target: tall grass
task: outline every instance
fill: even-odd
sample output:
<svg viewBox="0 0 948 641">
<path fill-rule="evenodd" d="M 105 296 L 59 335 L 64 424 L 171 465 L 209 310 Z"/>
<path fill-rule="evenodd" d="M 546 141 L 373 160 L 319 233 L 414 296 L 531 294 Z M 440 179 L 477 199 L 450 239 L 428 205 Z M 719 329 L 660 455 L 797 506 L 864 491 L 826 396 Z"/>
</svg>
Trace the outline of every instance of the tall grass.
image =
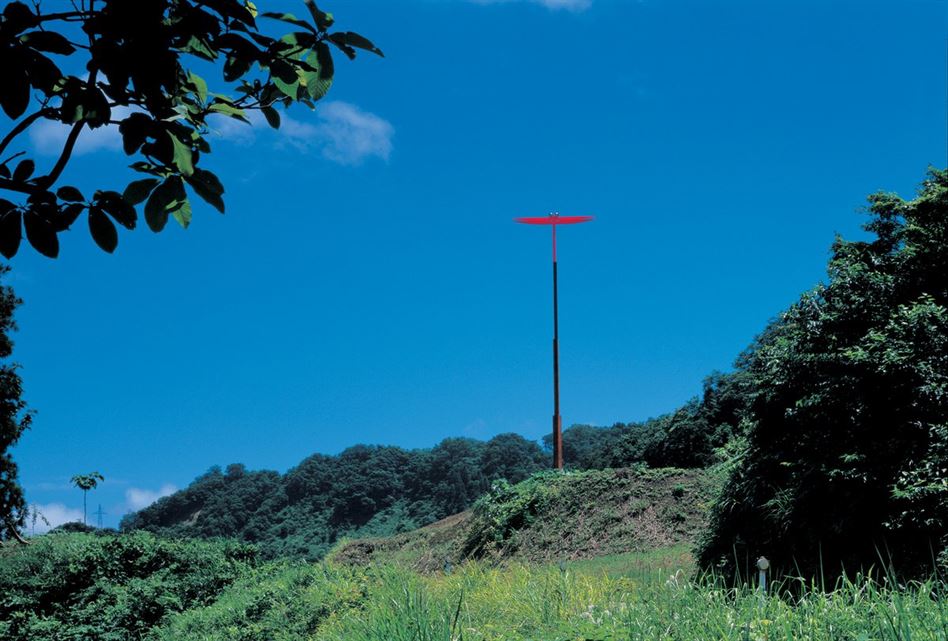
<svg viewBox="0 0 948 641">
<path fill-rule="evenodd" d="M 730 588 L 710 577 L 691 582 L 683 573 L 656 572 L 647 568 L 623 577 L 548 567 L 511 566 L 500 569 L 469 563 L 448 576 L 425 577 L 393 571 L 370 592 L 367 602 L 320 629 L 314 638 L 344 641 L 376 641 L 383 639 L 430 641 L 529 640 L 561 641 L 580 639 L 646 641 L 673 640 L 689 641 L 712 640 L 759 641 L 807 639 L 814 641 L 948 641 L 948 610 L 937 592 L 938 585 L 930 581 L 890 587 L 865 579 L 844 582 L 830 592 L 808 589 L 782 590 L 782 595 L 763 596 L 751 586 Z"/>
<path fill-rule="evenodd" d="M 377 567 L 361 570 L 334 567 L 328 564 L 277 566 L 260 569 L 231 587 L 216 603 L 171 617 L 152 638 L 165 640 L 240 641 L 307 639 L 318 641 L 566 641 L 580 640 L 625 641 L 768 641 L 805 639 L 815 641 L 948 641 L 948 609 L 939 595 L 944 586 L 933 581 L 898 586 L 888 579 L 873 581 L 868 576 L 840 582 L 828 592 L 788 579 L 777 583 L 777 594 L 763 595 L 750 586 L 732 588 L 710 576 L 694 580 L 659 559 L 655 566 L 638 563 L 630 555 L 599 561 L 547 566 L 512 565 L 500 568 L 477 563 L 462 564 L 449 574 L 424 576 L 400 567 Z"/>
</svg>

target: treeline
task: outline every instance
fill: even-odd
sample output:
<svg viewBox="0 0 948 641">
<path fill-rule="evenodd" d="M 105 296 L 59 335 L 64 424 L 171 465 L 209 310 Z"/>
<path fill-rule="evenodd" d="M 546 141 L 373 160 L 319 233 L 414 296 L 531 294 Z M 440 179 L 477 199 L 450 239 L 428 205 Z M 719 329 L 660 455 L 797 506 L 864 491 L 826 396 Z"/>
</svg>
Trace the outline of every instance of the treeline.
<svg viewBox="0 0 948 641">
<path fill-rule="evenodd" d="M 752 391 L 751 380 L 747 373 L 740 369 L 729 373 L 714 373 L 704 381 L 702 395 L 691 400 L 674 412 L 642 422 L 617 423 L 610 427 L 575 425 L 563 432 L 564 463 L 568 468 L 585 470 L 592 469 L 620 468 L 643 464 L 655 468 L 705 468 L 728 458 L 727 446 L 745 430 L 745 419 Z M 549 434 L 543 440 L 545 449 L 552 449 L 552 438 Z"/>
<path fill-rule="evenodd" d="M 212 468 L 186 488 L 122 519 L 121 529 L 125 531 L 142 529 L 170 536 L 230 537 L 257 544 L 266 557 L 287 556 L 319 559 L 340 536 L 382 536 L 410 530 L 466 509 L 500 477 L 515 483 L 546 467 L 549 456 L 536 443 L 514 434 L 502 434 L 485 442 L 466 438 L 451 438 L 430 449 L 405 450 L 399 447 L 356 445 L 335 456 L 314 454 L 283 475 L 272 471 L 248 471 L 240 464 Z"/>
<path fill-rule="evenodd" d="M 230 537 L 257 544 L 265 557 L 287 556 L 320 559 L 340 537 L 386 536 L 414 529 L 467 509 L 500 478 L 514 484 L 550 466 L 550 438 L 545 438 L 542 445 L 515 434 L 501 434 L 485 442 L 466 438 L 449 438 L 430 449 L 407 450 L 392 446 L 356 445 L 335 456 L 314 454 L 283 475 L 273 471 L 248 471 L 243 464 L 232 464 L 223 469 L 215 466 L 184 489 L 122 520 L 123 531 L 144 530 L 171 536 Z M 723 460 L 727 445 L 739 432 L 747 398 L 746 377 L 741 372 L 713 375 L 705 381 L 703 394 L 673 413 L 642 422 L 602 427 L 575 425 L 564 431 L 564 460 L 570 469 L 599 469 L 637 465 L 687 468 L 704 467 Z"/>
</svg>

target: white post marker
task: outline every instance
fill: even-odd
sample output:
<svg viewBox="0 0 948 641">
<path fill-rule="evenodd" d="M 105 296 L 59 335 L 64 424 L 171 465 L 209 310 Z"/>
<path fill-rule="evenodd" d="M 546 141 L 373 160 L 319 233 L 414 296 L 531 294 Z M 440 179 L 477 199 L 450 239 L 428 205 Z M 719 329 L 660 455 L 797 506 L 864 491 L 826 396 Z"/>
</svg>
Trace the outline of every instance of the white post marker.
<svg viewBox="0 0 948 641">
<path fill-rule="evenodd" d="M 769 560 L 765 557 L 761 556 L 757 561 L 757 566 L 759 570 L 759 590 L 763 596 L 767 593 L 767 572 L 770 566 Z"/>
</svg>

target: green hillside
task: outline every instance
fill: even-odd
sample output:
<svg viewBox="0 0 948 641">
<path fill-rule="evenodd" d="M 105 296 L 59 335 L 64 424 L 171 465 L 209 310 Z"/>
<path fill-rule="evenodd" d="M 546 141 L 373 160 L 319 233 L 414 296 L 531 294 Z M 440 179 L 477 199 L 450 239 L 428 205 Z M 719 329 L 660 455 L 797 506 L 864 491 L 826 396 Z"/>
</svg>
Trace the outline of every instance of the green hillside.
<svg viewBox="0 0 948 641">
<path fill-rule="evenodd" d="M 406 534 L 348 541 L 335 548 L 329 558 L 336 563 L 360 565 L 394 562 L 425 573 L 470 560 L 507 561 L 547 563 L 686 546 L 694 542 L 704 527 L 709 506 L 720 485 L 722 475 L 706 470 L 628 468 L 565 473 L 543 472 L 515 485 L 500 481 L 494 484 L 490 492 L 477 501 L 472 509 Z"/>
<path fill-rule="evenodd" d="M 214 467 L 186 488 L 122 520 L 122 531 L 145 530 L 172 537 L 229 537 L 256 544 L 264 557 L 321 558 L 340 536 L 384 536 L 411 530 L 467 508 L 499 478 L 518 481 L 545 467 L 547 460 L 539 445 L 514 434 L 501 434 L 486 442 L 461 438 L 447 439 L 432 449 L 406 450 L 396 447 L 357 445 L 336 456 L 312 455 L 283 475 L 273 471 L 247 471 L 243 465 L 233 463 L 224 470 Z"/>
</svg>

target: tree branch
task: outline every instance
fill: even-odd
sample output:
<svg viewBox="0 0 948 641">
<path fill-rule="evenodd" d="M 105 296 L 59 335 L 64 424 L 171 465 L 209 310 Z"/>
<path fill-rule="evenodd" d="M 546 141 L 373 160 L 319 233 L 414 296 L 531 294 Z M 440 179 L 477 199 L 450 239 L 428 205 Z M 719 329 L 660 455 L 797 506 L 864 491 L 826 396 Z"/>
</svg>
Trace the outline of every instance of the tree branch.
<svg viewBox="0 0 948 641">
<path fill-rule="evenodd" d="M 52 13 L 43 15 L 39 15 L 36 17 L 39 22 L 58 20 L 75 21 L 75 19 L 84 20 L 91 16 L 91 12 L 72 11 L 74 12 L 68 12 Z"/>
<path fill-rule="evenodd" d="M 36 179 L 36 184 L 42 189 L 47 189 L 52 186 L 59 177 L 71 157 L 74 147 L 85 121 L 80 120 L 74 124 L 68 136 L 62 152 L 51 172 L 47 175 Z M 98 72 L 98 68 L 92 67 L 86 84 L 89 89 L 94 89 Z M 90 33 L 89 37 L 90 47 L 94 44 L 93 36 Z M 92 0 L 90 0 L 90 11 L 92 4 Z"/>
<path fill-rule="evenodd" d="M 36 184 L 43 189 L 48 189 L 60 176 L 71 156 L 76 142 L 84 124 L 84 121 L 79 121 L 74 124 L 68 136 L 62 152 L 51 172 L 47 175 L 36 179 Z"/>
<path fill-rule="evenodd" d="M 14 181 L 10 179 L 0 178 L 0 189 L 8 190 L 28 194 L 36 194 L 46 191 L 45 189 L 29 183 Z"/>
<path fill-rule="evenodd" d="M 11 141 L 31 125 L 39 118 L 48 115 L 52 110 L 45 108 L 43 108 L 20 121 L 0 142 L 0 153 L 1 155 Z"/>
<path fill-rule="evenodd" d="M 17 530 L 15 526 L 7 519 L 6 522 L 7 528 L 8 530 L 18 542 L 24 545 L 28 545 L 31 543 L 24 539 Z"/>
</svg>

